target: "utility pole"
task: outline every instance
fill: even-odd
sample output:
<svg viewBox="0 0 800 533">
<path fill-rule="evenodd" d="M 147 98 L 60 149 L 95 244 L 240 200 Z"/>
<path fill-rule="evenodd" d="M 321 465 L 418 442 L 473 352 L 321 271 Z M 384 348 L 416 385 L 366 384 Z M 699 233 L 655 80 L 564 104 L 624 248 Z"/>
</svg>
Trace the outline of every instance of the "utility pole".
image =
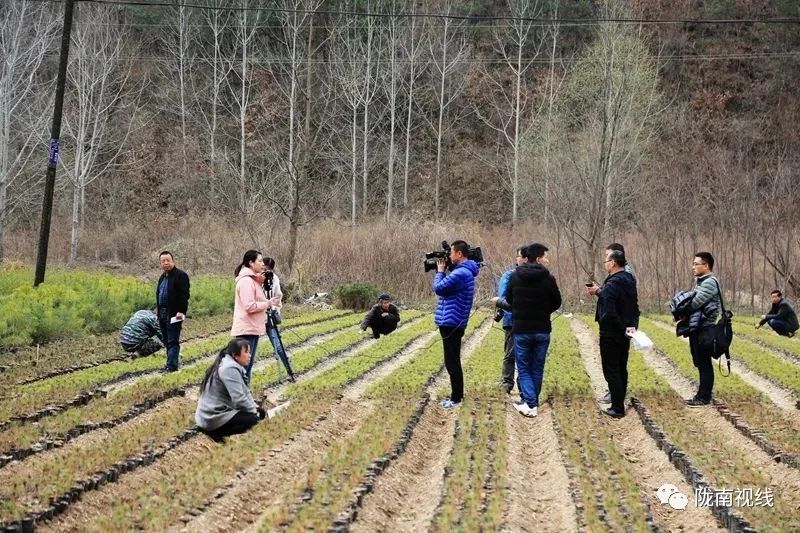
<svg viewBox="0 0 800 533">
<path fill-rule="evenodd" d="M 55 103 L 51 133 L 50 148 L 43 200 L 42 217 L 38 246 L 34 286 L 38 286 L 44 281 L 48 250 L 55 182 L 60 146 L 60 135 L 63 103 L 71 33 L 74 0 L 65 0 L 65 6 L 59 65 L 55 98 Z"/>
</svg>

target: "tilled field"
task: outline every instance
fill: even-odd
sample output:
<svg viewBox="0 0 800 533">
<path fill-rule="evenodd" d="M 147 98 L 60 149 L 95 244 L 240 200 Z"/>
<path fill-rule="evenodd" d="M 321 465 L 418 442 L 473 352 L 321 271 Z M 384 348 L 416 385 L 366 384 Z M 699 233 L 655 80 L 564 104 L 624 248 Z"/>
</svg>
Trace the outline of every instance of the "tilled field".
<svg viewBox="0 0 800 533">
<path fill-rule="evenodd" d="M 450 387 L 443 366 L 441 341 L 429 315 L 406 310 L 401 329 L 376 341 L 356 328 L 360 315 L 339 312 L 300 311 L 285 320 L 283 337 L 299 380 L 289 385 L 262 342 L 252 384 L 257 396 L 286 407 L 247 433 L 216 444 L 192 425 L 198 384 L 213 353 L 228 340 L 220 321 L 197 329 L 181 350 L 185 364 L 178 373 L 162 374 L 163 354 L 139 359 L 94 358 L 92 366 L 71 369 L 69 364 L 47 363 L 66 372 L 38 376 L 22 371 L 3 388 L 7 396 L 0 405 L 0 524 L 8 530 L 107 531 L 116 528 L 161 531 L 319 531 L 649 531 L 800 531 L 800 423 L 790 401 L 796 393 L 791 344 L 773 345 L 768 338 L 737 339 L 742 351 L 730 377 L 717 377 L 715 405 L 696 409 L 683 406 L 696 378 L 686 344 L 655 322 L 642 319 L 642 326 L 656 343 L 656 350 L 631 353 L 629 365 L 631 405 L 625 418 L 612 421 L 599 412 L 596 397 L 605 391 L 594 323 L 577 317 L 555 319 L 538 417 L 522 418 L 497 386 L 503 353 L 503 333 L 485 312 L 472 315 L 464 340 L 465 403 L 450 412 L 437 406 Z"/>
</svg>

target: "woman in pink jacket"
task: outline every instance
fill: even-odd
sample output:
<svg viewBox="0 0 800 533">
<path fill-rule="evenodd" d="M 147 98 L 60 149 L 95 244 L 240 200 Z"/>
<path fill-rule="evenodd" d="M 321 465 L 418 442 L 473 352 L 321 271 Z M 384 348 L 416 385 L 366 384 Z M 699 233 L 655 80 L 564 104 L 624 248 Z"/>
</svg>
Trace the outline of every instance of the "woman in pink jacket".
<svg viewBox="0 0 800 533">
<path fill-rule="evenodd" d="M 250 346 L 251 358 L 245 370 L 245 377 L 248 384 L 249 384 L 259 338 L 266 333 L 267 310 L 274 305 L 279 305 L 279 298 L 267 299 L 263 289 L 264 275 L 264 265 L 262 254 L 256 250 L 248 250 L 244 255 L 242 262 L 235 270 L 236 281 L 233 320 L 231 336 L 246 339 Z"/>
</svg>

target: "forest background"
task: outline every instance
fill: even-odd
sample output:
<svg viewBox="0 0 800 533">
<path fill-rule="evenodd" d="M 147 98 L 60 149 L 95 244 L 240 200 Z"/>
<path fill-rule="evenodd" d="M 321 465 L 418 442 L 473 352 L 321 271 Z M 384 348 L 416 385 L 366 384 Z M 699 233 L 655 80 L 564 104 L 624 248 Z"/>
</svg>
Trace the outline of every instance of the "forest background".
<svg viewBox="0 0 800 533">
<path fill-rule="evenodd" d="M 551 248 L 553 270 L 569 299 L 578 299 L 587 278 L 601 279 L 600 251 L 609 241 L 623 241 L 639 275 L 640 297 L 654 307 L 691 281 L 689 266 L 696 250 L 712 250 L 729 302 L 759 309 L 772 287 L 800 297 L 799 165 L 800 123 L 800 5 L 792 0 L 626 1 L 545 0 L 469 1 L 196 0 L 152 6 L 76 1 L 65 102 L 50 263 L 109 268 L 153 277 L 160 249 L 173 249 L 179 266 L 193 273 L 230 273 L 246 248 L 255 247 L 277 260 L 279 273 L 299 295 L 363 279 L 408 300 L 429 297 L 430 276 L 422 273 L 422 254 L 458 237 L 482 248 L 489 265 L 479 281 L 486 295 L 522 244 L 540 240 Z M 63 11 L 60 1 L 5 0 L 0 9 L 0 123 L 0 259 L 31 264 L 35 256 Z"/>
</svg>

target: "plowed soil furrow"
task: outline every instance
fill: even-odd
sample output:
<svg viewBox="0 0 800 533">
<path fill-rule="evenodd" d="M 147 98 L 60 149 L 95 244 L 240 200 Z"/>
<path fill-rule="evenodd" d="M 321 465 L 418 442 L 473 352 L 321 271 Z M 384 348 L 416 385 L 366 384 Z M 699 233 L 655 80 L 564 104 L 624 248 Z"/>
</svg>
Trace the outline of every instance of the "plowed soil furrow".
<svg viewBox="0 0 800 533">
<path fill-rule="evenodd" d="M 455 413 L 442 409 L 433 401 L 425 410 L 403 454 L 384 471 L 370 493 L 365 496 L 356 520 L 349 528 L 353 531 L 423 531 L 428 530 L 442 496 L 444 484 L 444 474 L 453 445 Z M 486 320 L 462 346 L 462 360 L 470 357 L 490 329 L 493 322 Z M 431 394 L 449 384 L 449 377 L 443 369 L 426 391 Z M 467 408 L 466 403 L 458 409 Z M 465 394 L 470 394 L 467 388 Z"/>
<path fill-rule="evenodd" d="M 616 448 L 627 461 L 646 501 L 657 523 L 664 529 L 670 531 L 723 531 L 708 508 L 701 508 L 691 505 L 682 511 L 661 504 L 657 497 L 656 490 L 665 483 L 673 484 L 684 494 L 690 495 L 694 493 L 693 489 L 647 433 L 639 418 L 630 415 L 609 424 L 609 432 Z M 595 391 L 599 394 L 607 388 L 602 373 L 597 336 L 580 320 L 573 318 L 569 322 L 579 342 L 581 355 Z"/>
<path fill-rule="evenodd" d="M 508 436 L 507 466 L 508 492 L 503 531 L 514 532 L 551 532 L 576 531 L 578 527 L 575 505 L 570 494 L 570 482 L 554 425 L 552 411 L 548 404 L 541 404 L 537 418 L 525 419 L 511 406 L 507 406 L 505 412 Z"/>
</svg>

